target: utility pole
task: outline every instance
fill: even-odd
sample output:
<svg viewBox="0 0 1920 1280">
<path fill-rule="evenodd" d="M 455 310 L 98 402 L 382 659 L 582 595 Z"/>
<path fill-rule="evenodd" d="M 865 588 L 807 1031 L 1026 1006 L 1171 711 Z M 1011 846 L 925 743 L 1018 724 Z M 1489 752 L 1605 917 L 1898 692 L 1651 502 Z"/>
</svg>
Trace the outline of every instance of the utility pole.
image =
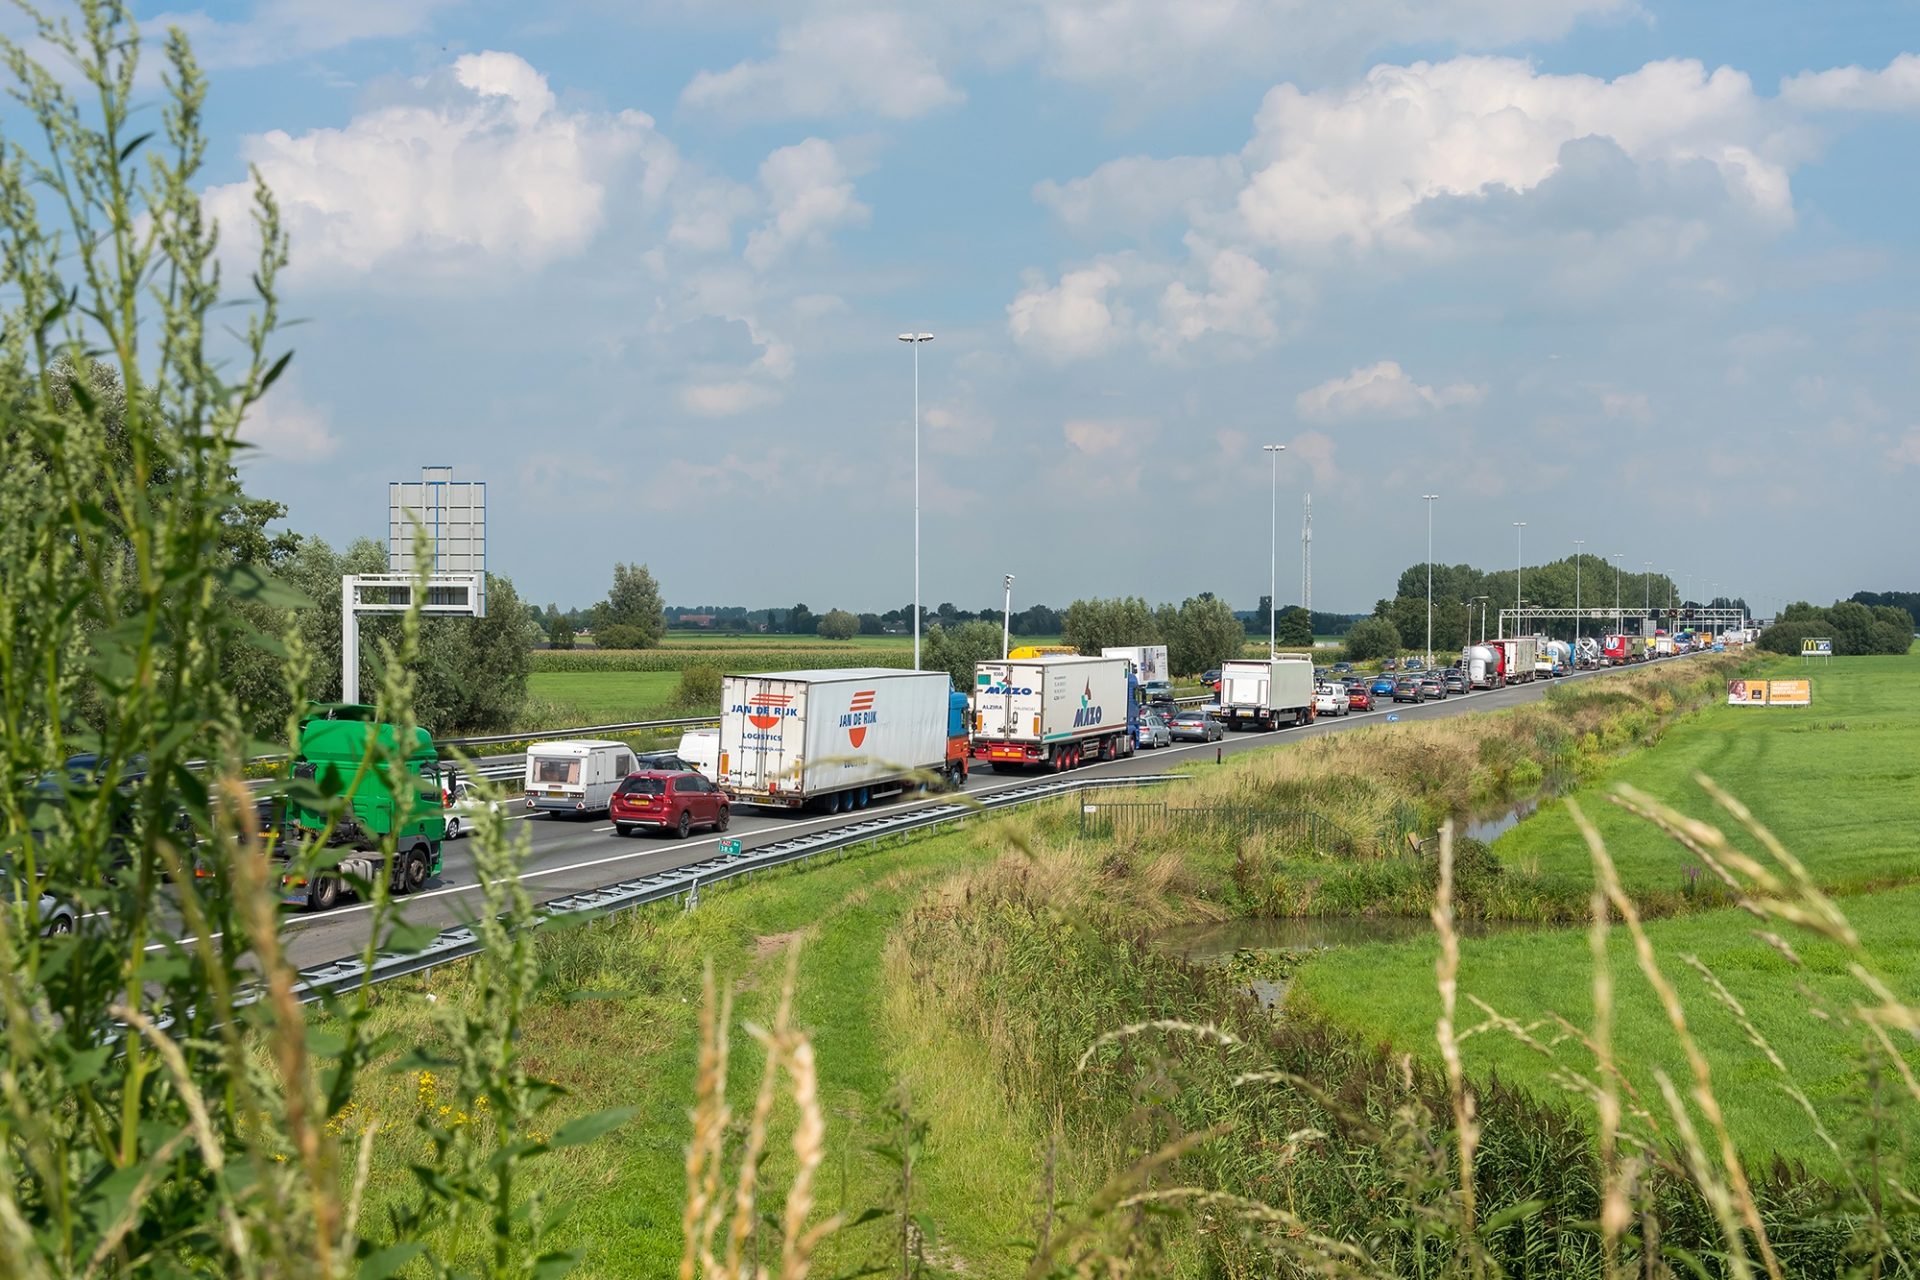
<svg viewBox="0 0 1920 1280">
<path fill-rule="evenodd" d="M 915 671 L 920 669 L 921 643 L 920 544 L 920 385 L 918 355 L 920 345 L 933 339 L 934 334 L 917 332 L 898 334 L 898 340 L 909 344 L 913 350 L 914 402 L 913 433 L 914 439 L 914 575 L 913 659 Z"/>
<path fill-rule="evenodd" d="M 1580 549 L 1584 544 L 1585 539 L 1575 539 L 1576 551 L 1575 561 L 1576 571 L 1576 629 L 1575 660 L 1577 665 L 1578 657 L 1578 643 L 1581 636 L 1581 624 L 1580 613 L 1581 607 L 1580 580 L 1581 566 L 1580 562 L 1581 554 Z"/>
<path fill-rule="evenodd" d="M 1521 583 L 1523 568 L 1523 554 L 1521 550 L 1523 536 L 1522 532 L 1527 522 L 1516 521 L 1512 523 L 1516 529 L 1516 602 L 1515 637 L 1520 634 L 1519 629 L 1520 625 L 1519 612 L 1522 606 Z"/>
<path fill-rule="evenodd" d="M 1312 536 L 1311 513 L 1311 493 L 1305 495 L 1302 541 L 1303 567 L 1302 571 L 1303 591 L 1303 609 L 1307 612 L 1309 629 L 1311 637 L 1311 550 Z"/>
<path fill-rule="evenodd" d="M 1269 604 L 1269 658 L 1276 652 L 1277 586 L 1277 459 L 1279 454 L 1285 451 L 1285 445 L 1268 444 L 1261 447 L 1270 457 L 1270 581 Z"/>
<path fill-rule="evenodd" d="M 1433 504 L 1440 495 L 1423 493 L 1422 497 L 1426 505 L 1427 517 L 1427 585 L 1426 620 L 1426 664 L 1429 669 L 1433 666 L 1432 641 L 1433 619 L 1432 584 L 1432 520 Z"/>
</svg>

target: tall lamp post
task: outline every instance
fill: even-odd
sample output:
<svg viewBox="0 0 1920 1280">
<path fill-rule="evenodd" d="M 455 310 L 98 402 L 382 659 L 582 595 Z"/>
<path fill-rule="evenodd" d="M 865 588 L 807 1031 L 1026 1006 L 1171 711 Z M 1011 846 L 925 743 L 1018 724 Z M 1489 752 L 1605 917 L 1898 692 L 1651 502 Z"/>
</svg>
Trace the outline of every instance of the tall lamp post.
<svg viewBox="0 0 1920 1280">
<path fill-rule="evenodd" d="M 1581 608 L 1580 575 L 1581 567 L 1580 563 L 1581 553 L 1580 549 L 1584 544 L 1585 539 L 1575 539 L 1576 551 L 1575 561 L 1576 573 L 1576 646 L 1575 662 L 1578 662 L 1578 643 L 1581 636 L 1581 625 L 1580 612 Z"/>
<path fill-rule="evenodd" d="M 1005 574 L 1005 601 L 1003 609 L 1003 661 L 1009 658 L 1010 652 L 1010 622 L 1011 590 L 1014 580 L 1014 574 Z"/>
<path fill-rule="evenodd" d="M 1521 606 L 1521 584 L 1523 557 L 1521 549 L 1523 535 L 1522 532 L 1527 522 L 1517 521 L 1513 523 L 1516 530 L 1516 603 L 1515 636 L 1519 635 L 1520 620 L 1519 613 Z"/>
<path fill-rule="evenodd" d="M 1643 612 L 1651 616 L 1650 597 L 1651 562 L 1643 562 Z"/>
<path fill-rule="evenodd" d="M 920 542 L 920 470 L 919 465 L 920 443 L 920 396 L 918 354 L 920 345 L 933 339 L 934 334 L 915 332 L 898 334 L 899 340 L 910 345 L 913 353 L 914 390 L 914 551 L 913 646 L 914 670 L 920 669 L 921 643 Z"/>
<path fill-rule="evenodd" d="M 1616 564 L 1616 632 L 1624 633 L 1621 611 L 1620 588 L 1621 579 L 1620 575 L 1621 569 L 1621 562 L 1623 553 L 1613 553 L 1610 558 L 1614 559 Z"/>
<path fill-rule="evenodd" d="M 1468 602 L 1470 622 L 1472 603 L 1478 602 L 1480 606 L 1481 633 L 1480 640 L 1484 646 L 1486 638 L 1486 616 L 1487 604 L 1490 598 L 1486 595 L 1477 595 Z"/>
<path fill-rule="evenodd" d="M 1269 654 L 1271 659 L 1277 648 L 1277 459 L 1279 454 L 1285 451 L 1285 445 L 1268 444 L 1261 447 L 1270 456 L 1270 581 L 1269 604 Z"/>
<path fill-rule="evenodd" d="M 1426 665 L 1430 670 L 1433 665 L 1432 642 L 1433 616 L 1432 589 L 1432 521 L 1433 503 L 1440 496 L 1433 494 L 1423 494 L 1427 512 L 1427 578 L 1426 633 Z"/>
</svg>

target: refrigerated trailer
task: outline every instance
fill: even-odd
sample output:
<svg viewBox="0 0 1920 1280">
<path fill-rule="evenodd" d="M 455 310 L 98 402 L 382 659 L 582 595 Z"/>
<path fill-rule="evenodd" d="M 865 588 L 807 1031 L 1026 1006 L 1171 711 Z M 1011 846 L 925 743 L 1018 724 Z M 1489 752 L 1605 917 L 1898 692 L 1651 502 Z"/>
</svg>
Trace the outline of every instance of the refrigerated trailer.
<svg viewBox="0 0 1920 1280">
<path fill-rule="evenodd" d="M 957 787 L 966 781 L 965 696 L 953 692 L 946 673 L 860 668 L 725 676 L 723 683 L 717 781 L 740 803 L 783 808 L 813 807 L 832 812 L 864 807 L 873 800 L 919 786 L 932 774 Z"/>
<path fill-rule="evenodd" d="M 1537 640 L 1533 637 L 1495 639 L 1487 643 L 1502 650 L 1506 682 L 1511 683 L 1531 681 L 1535 676 L 1538 653 Z"/>
<path fill-rule="evenodd" d="M 1031 659 L 981 662 L 976 666 L 971 743 L 972 758 L 1000 769 L 1041 768 L 1060 770 L 1085 762 L 1116 759 L 1133 753 L 1140 685 L 1128 658 L 1049 655 Z"/>
<path fill-rule="evenodd" d="M 1229 729 L 1239 730 L 1251 727 L 1266 731 L 1284 724 L 1306 724 L 1314 718 L 1315 683 L 1311 658 L 1305 655 L 1289 655 L 1267 660 L 1228 660 L 1221 666 L 1220 715 Z"/>
</svg>

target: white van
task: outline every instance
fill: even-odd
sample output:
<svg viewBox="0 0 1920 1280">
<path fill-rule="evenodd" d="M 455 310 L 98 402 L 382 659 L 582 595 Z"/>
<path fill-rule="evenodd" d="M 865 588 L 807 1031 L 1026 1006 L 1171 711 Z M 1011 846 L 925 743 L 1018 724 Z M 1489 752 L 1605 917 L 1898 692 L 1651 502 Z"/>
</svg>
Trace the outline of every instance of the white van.
<svg viewBox="0 0 1920 1280">
<path fill-rule="evenodd" d="M 635 768 L 634 750 L 625 743 L 616 741 L 588 740 L 538 743 L 526 751 L 525 793 L 527 809 L 587 814 L 607 812 L 616 785 Z"/>
<path fill-rule="evenodd" d="M 687 766 L 711 781 L 717 781 L 720 750 L 720 731 L 716 728 L 687 730 L 680 739 L 676 753 Z"/>
</svg>

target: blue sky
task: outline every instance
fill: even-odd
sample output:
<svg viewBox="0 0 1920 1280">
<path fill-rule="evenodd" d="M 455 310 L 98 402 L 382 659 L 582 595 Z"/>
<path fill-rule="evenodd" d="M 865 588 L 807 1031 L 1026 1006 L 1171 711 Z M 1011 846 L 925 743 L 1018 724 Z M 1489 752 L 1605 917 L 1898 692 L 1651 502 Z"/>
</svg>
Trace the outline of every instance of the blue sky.
<svg viewBox="0 0 1920 1280">
<path fill-rule="evenodd" d="M 267 0 L 143 14 L 188 28 L 213 74 L 208 202 L 237 233 L 250 162 L 275 186 L 293 234 L 294 371 L 250 426 L 249 487 L 290 504 L 292 526 L 338 542 L 383 528 L 386 481 L 441 461 L 490 484 L 490 562 L 536 600 L 585 604 L 603 593 L 615 559 L 649 562 L 673 601 L 890 608 L 911 598 L 912 380 L 902 329 L 936 333 L 922 353 L 923 599 L 987 606 L 1013 571 L 1018 601 L 1123 593 L 1170 600 L 1210 589 L 1247 608 L 1267 586 L 1269 482 L 1262 442 L 1287 444 L 1280 466 L 1281 600 L 1298 598 L 1300 499 L 1313 492 L 1315 607 L 1364 610 L 1425 550 L 1423 492 L 1437 492 L 1436 558 L 1509 564 L 1520 519 L 1529 563 L 1586 548 L 1772 603 L 1920 583 L 1920 309 L 1916 309 L 1920 5 L 1547 0 L 1030 0 L 555 3 L 538 7 L 453 0 Z"/>
</svg>

